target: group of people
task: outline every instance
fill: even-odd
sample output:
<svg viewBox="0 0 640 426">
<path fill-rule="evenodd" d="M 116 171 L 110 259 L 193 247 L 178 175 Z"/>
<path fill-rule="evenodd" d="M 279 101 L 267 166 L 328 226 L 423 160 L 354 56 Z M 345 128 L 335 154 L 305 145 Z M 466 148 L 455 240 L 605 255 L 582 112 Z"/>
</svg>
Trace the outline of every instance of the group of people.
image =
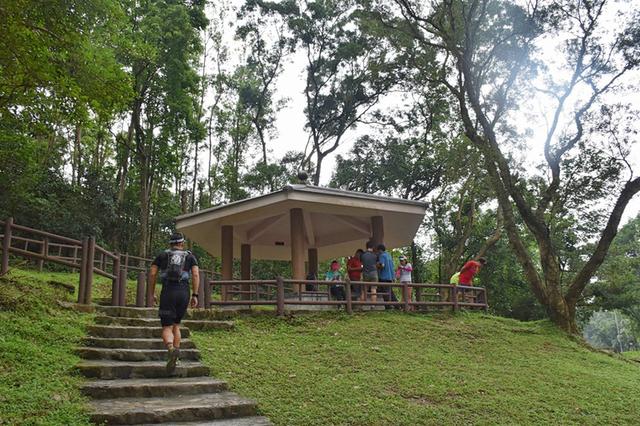
<svg viewBox="0 0 640 426">
<path fill-rule="evenodd" d="M 181 338 L 180 324 L 189 306 L 193 308 L 198 305 L 199 268 L 197 260 L 193 254 L 185 249 L 183 235 L 175 232 L 169 240 L 170 248 L 156 257 L 151 265 L 149 281 L 151 293 L 155 295 L 156 279 L 159 275 L 163 284 L 159 302 L 159 315 L 162 327 L 162 337 L 168 353 L 167 370 L 173 373 L 179 358 Z M 408 287 L 408 293 L 411 298 L 412 266 L 405 256 L 400 256 L 398 267 L 394 266 L 393 260 L 383 243 L 376 246 L 371 242 L 367 242 L 366 250 L 358 249 L 353 256 L 348 258 L 346 265 L 347 274 L 350 281 L 375 283 L 376 293 L 386 301 L 398 302 L 391 285 L 385 284 L 397 281 Z M 485 258 L 481 257 L 476 260 L 471 260 L 465 263 L 460 271 L 451 277 L 451 284 L 463 286 L 472 286 L 473 278 L 486 262 Z M 331 295 L 338 300 L 346 300 L 347 295 L 344 286 L 340 263 L 334 259 L 325 275 L 326 281 L 337 281 L 329 287 Z M 356 284 L 351 286 L 351 299 L 356 300 L 366 295 L 367 290 Z M 306 279 L 315 280 L 315 275 Z"/>
<path fill-rule="evenodd" d="M 383 243 L 374 247 L 374 243 L 368 242 L 365 251 L 358 249 L 355 254 L 347 259 L 346 266 L 347 274 L 350 281 L 376 282 L 376 294 L 381 296 L 384 301 L 398 302 L 392 286 L 384 284 L 396 281 L 408 287 L 408 296 L 412 298 L 412 266 L 405 256 L 400 256 L 398 266 L 394 267 L 393 260 Z M 463 299 L 465 295 L 464 286 L 472 286 L 474 277 L 486 262 L 485 257 L 480 257 L 476 260 L 468 260 L 459 271 L 451 277 L 450 284 L 460 286 L 459 297 Z M 343 277 L 340 264 L 337 260 L 333 260 L 330 265 L 330 269 L 325 273 L 325 280 L 343 282 Z M 346 300 L 346 291 L 343 284 L 337 284 L 330 285 L 330 293 L 336 300 Z M 355 284 L 351 286 L 351 300 L 359 300 L 363 293 L 362 285 Z M 449 300 L 449 294 L 445 291 L 444 299 Z M 308 279 L 315 279 L 315 277 L 308 277 Z"/>
<path fill-rule="evenodd" d="M 384 243 L 376 246 L 369 241 L 366 245 L 366 250 L 358 249 L 355 254 L 347 259 L 346 266 L 347 274 L 350 281 L 358 281 L 382 283 L 376 286 L 376 293 L 386 301 L 398 301 L 392 287 L 383 283 L 391 283 L 397 280 L 404 285 L 410 286 L 412 279 L 412 267 L 405 256 L 400 256 L 398 265 L 396 268 L 390 254 L 386 250 Z M 343 281 L 343 276 L 340 270 L 340 263 L 335 260 L 331 262 L 330 269 L 325 275 L 325 281 Z M 346 300 L 346 290 L 342 284 L 335 284 L 330 286 L 330 294 L 338 300 Z M 363 285 L 351 285 L 351 298 L 355 300 L 360 299 L 363 293 Z M 412 290 L 409 286 L 409 295 Z"/>
</svg>

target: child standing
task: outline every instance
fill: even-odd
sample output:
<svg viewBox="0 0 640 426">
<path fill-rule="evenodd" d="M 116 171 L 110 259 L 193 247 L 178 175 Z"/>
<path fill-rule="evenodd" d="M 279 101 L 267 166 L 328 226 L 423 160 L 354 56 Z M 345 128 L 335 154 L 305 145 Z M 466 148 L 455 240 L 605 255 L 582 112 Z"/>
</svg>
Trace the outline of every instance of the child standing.
<svg viewBox="0 0 640 426">
<path fill-rule="evenodd" d="M 401 283 L 408 287 L 409 300 L 412 300 L 412 289 L 410 285 L 412 282 L 412 265 L 408 262 L 406 257 L 403 254 L 399 259 L 399 264 L 396 271 L 396 277 L 399 281 Z"/>
</svg>

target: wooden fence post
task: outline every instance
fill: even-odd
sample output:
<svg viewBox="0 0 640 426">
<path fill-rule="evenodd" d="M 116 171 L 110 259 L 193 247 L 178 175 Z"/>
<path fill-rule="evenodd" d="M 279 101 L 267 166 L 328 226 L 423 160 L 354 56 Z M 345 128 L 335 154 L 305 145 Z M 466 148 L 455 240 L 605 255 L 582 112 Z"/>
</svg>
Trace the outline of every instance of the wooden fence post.
<svg viewBox="0 0 640 426">
<path fill-rule="evenodd" d="M 43 258 L 38 260 L 38 268 L 39 272 L 43 272 L 44 261 L 44 257 L 45 259 L 48 255 L 48 249 L 49 241 L 48 237 L 44 237 L 41 246 L 41 254 Z"/>
<path fill-rule="evenodd" d="M 350 279 L 347 277 L 345 280 L 345 288 L 346 308 L 346 313 L 351 315 L 353 311 L 352 308 L 351 285 Z"/>
<path fill-rule="evenodd" d="M 198 302 L 197 307 L 200 308 L 204 308 L 205 304 L 205 293 L 206 277 L 204 272 L 202 272 L 199 276 L 198 296 Z"/>
<path fill-rule="evenodd" d="M 154 302 L 153 297 L 154 299 L 154 294 L 152 291 L 150 280 L 150 274 L 147 274 L 146 277 L 146 307 L 152 307 L 154 306 Z"/>
<path fill-rule="evenodd" d="M 112 291 L 111 306 L 118 306 L 120 298 L 119 294 L 120 288 L 120 256 L 118 252 L 114 253 L 116 257 L 113 261 L 112 273 L 114 277 L 112 281 Z"/>
<path fill-rule="evenodd" d="M 484 312 L 487 313 L 488 313 L 488 297 L 487 290 L 485 287 L 483 291 L 484 303 Z"/>
<path fill-rule="evenodd" d="M 13 216 L 6 219 L 4 231 L 2 260 L 0 270 L 0 275 L 3 275 L 7 273 L 9 269 L 9 251 L 11 243 L 12 234 Z"/>
<path fill-rule="evenodd" d="M 277 316 L 284 316 L 285 307 L 284 298 L 285 300 L 284 282 L 282 277 L 278 276 L 276 279 L 277 289 Z"/>
<path fill-rule="evenodd" d="M 228 289 L 226 285 L 221 285 L 220 290 L 220 294 L 222 302 L 223 301 L 227 301 L 228 299 Z"/>
<path fill-rule="evenodd" d="M 119 286 L 118 295 L 119 297 L 118 302 L 118 306 L 126 306 L 127 294 L 127 277 L 122 269 L 121 268 L 118 272 L 119 280 Z"/>
<path fill-rule="evenodd" d="M 88 241 L 88 247 L 87 266 L 86 271 L 87 269 L 85 288 L 85 297 L 83 303 L 89 305 L 87 304 L 91 304 L 92 296 L 93 272 L 94 267 L 95 249 L 95 237 L 91 236 Z"/>
<path fill-rule="evenodd" d="M 125 272 L 125 275 L 128 276 L 128 272 L 129 256 L 127 252 L 124 257 L 124 263 L 120 265 Z M 144 295 L 144 290 L 143 293 Z M 144 301 L 144 296 L 143 299 Z"/>
<path fill-rule="evenodd" d="M 145 272 L 139 272 L 137 277 L 136 300 L 136 307 L 145 307 L 145 287 L 147 280 Z M 125 269 L 123 269 L 123 275 L 126 280 L 127 277 L 127 273 Z"/>
<path fill-rule="evenodd" d="M 208 310 L 211 306 L 211 300 L 212 294 L 211 285 L 209 280 L 207 277 L 206 273 L 203 273 L 204 278 L 205 276 L 204 283 L 204 308 Z"/>
<path fill-rule="evenodd" d="M 453 310 L 454 312 L 458 311 L 458 287 L 457 285 L 453 285 L 453 287 L 450 292 L 453 304 Z"/>
<path fill-rule="evenodd" d="M 87 267 L 88 259 L 88 238 L 84 237 L 82 241 L 82 255 L 80 265 L 79 289 L 78 294 L 78 303 L 80 304 L 84 303 L 86 288 Z"/>
</svg>

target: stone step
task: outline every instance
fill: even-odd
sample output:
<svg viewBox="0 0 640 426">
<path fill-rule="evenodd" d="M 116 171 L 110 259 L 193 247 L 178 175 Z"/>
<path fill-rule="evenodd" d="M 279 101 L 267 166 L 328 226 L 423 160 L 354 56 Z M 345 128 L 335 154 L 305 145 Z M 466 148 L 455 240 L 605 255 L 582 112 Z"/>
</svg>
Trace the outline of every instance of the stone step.
<svg viewBox="0 0 640 426">
<path fill-rule="evenodd" d="M 223 419 L 256 415 L 256 405 L 255 401 L 241 397 L 233 393 L 227 392 L 216 393 L 193 395 L 176 395 L 169 398 L 162 397 L 146 398 L 124 398 L 93 400 L 92 404 L 91 420 L 96 423 L 102 423 L 118 425 L 125 424 L 153 423 Z"/>
<path fill-rule="evenodd" d="M 93 360 L 86 360 L 77 364 L 77 368 L 85 377 L 100 379 L 154 378 L 179 377 L 187 377 L 208 376 L 210 371 L 208 367 L 199 362 L 187 361 L 181 361 L 172 374 L 168 374 L 166 370 L 166 362 L 162 361 L 131 361 Z"/>
<path fill-rule="evenodd" d="M 103 315 L 95 317 L 95 323 L 99 325 L 139 326 L 148 327 L 161 327 L 160 318 L 138 318 L 122 317 L 102 316 Z M 230 321 L 210 320 L 182 320 L 182 326 L 195 330 L 230 329 L 234 327 L 234 323 Z"/>
<path fill-rule="evenodd" d="M 227 390 L 227 382 L 209 377 L 203 376 L 204 377 L 156 379 L 132 379 L 98 380 L 87 382 L 83 385 L 81 389 L 84 395 L 97 399 L 142 397 L 140 398 L 157 397 L 172 397 L 179 395 L 210 393 L 222 392 Z"/>
<path fill-rule="evenodd" d="M 87 346 L 101 348 L 110 348 L 117 349 L 121 348 L 126 349 L 140 349 L 161 350 L 166 349 L 163 341 L 159 338 L 111 338 L 89 337 L 84 339 L 84 344 Z M 195 345 L 194 342 L 188 339 L 181 339 L 181 349 L 194 349 Z"/>
<path fill-rule="evenodd" d="M 95 310 L 102 315 L 116 317 L 139 318 L 158 318 L 158 307 L 146 308 L 142 308 L 126 306 L 127 307 L 109 306 L 95 306 Z M 189 309 L 186 314 L 185 319 L 202 320 L 220 320 L 232 318 L 242 313 L 251 312 L 250 309 L 243 308 L 241 309 Z"/>
<path fill-rule="evenodd" d="M 253 416 L 249 417 L 242 417 L 230 419 L 225 419 L 209 421 L 183 422 L 171 423 L 172 426 L 271 426 L 272 424 L 268 418 L 260 416 Z M 150 424 L 138 425 L 141 426 L 153 426 Z"/>
<path fill-rule="evenodd" d="M 78 347 L 75 351 L 82 359 L 103 360 L 134 361 L 142 361 L 163 360 L 167 359 L 167 349 L 140 349 L 116 348 Z M 198 350 L 194 349 L 187 349 L 181 348 L 180 355 L 180 360 L 200 360 L 200 354 Z"/>
<path fill-rule="evenodd" d="M 94 337 L 113 338 L 161 338 L 162 327 L 142 327 L 115 326 L 95 325 L 87 326 L 87 330 L 90 336 Z M 188 338 L 190 334 L 189 328 L 181 328 L 181 336 L 184 338 Z"/>
</svg>

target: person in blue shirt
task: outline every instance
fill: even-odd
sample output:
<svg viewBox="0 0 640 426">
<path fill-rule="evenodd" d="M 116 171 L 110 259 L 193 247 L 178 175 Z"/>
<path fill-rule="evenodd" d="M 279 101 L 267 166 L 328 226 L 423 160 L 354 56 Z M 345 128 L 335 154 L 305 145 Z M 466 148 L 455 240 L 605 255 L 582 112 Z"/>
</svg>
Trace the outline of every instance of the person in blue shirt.
<svg viewBox="0 0 640 426">
<path fill-rule="evenodd" d="M 380 283 L 391 283 L 394 279 L 395 268 L 390 254 L 386 252 L 386 247 L 382 244 L 377 245 L 379 269 L 378 274 Z M 390 301 L 397 302 L 398 300 L 395 295 L 391 286 L 380 285 L 378 288 L 378 294 L 382 295 L 384 301 Z M 391 309 L 391 306 L 385 306 L 385 309 Z"/>
<path fill-rule="evenodd" d="M 340 265 L 337 260 L 333 260 L 330 266 L 330 270 L 326 272 L 325 277 L 325 281 L 342 281 L 342 275 L 340 271 Z M 339 284 L 332 284 L 330 287 L 330 294 L 338 300 L 346 300 L 345 290 L 343 285 Z"/>
</svg>

